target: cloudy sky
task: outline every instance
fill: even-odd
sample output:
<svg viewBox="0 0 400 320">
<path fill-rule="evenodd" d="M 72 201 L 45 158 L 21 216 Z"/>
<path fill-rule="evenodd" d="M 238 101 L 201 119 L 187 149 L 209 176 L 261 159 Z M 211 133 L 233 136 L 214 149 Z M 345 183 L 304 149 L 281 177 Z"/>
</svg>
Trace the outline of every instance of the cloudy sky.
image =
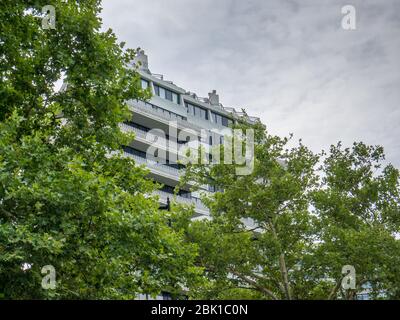
<svg viewBox="0 0 400 320">
<path fill-rule="evenodd" d="M 240 108 L 244 107 L 252 115 L 260 117 L 272 134 L 286 135 L 292 133 L 317 152 L 340 140 L 349 145 L 355 141 L 384 145 L 388 160 L 400 168 L 400 0 L 217 0 L 157 0 L 143 1 L 121 0 L 103 0 L 103 9 L 102 15 L 105 28 L 111 27 L 122 41 L 132 48 L 142 47 L 149 56 L 149 68 L 154 73 L 160 73 L 177 85 L 205 97 L 212 89 L 216 89 L 224 106 Z M 341 27 L 342 14 L 340 9 L 349 3 L 356 8 L 356 30 L 348 31 Z"/>
</svg>

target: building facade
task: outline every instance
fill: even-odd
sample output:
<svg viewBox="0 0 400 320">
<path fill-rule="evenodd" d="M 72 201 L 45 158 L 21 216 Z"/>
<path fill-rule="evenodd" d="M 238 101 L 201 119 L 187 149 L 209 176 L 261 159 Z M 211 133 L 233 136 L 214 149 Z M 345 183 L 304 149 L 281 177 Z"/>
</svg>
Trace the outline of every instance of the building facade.
<svg viewBox="0 0 400 320">
<path fill-rule="evenodd" d="M 200 201 L 200 192 L 215 192 L 213 186 L 204 186 L 202 191 L 198 192 L 191 192 L 190 185 L 184 186 L 177 195 L 173 194 L 175 187 L 179 184 L 180 178 L 185 172 L 184 166 L 175 161 L 182 146 L 197 148 L 202 145 L 208 156 L 212 147 L 223 143 L 226 136 L 232 134 L 231 124 L 241 118 L 253 124 L 260 119 L 248 116 L 244 110 L 239 112 L 232 108 L 224 107 L 220 102 L 216 90 L 211 91 L 206 99 L 175 85 L 173 82 L 165 80 L 163 75 L 153 74 L 149 69 L 148 58 L 143 51 L 139 51 L 133 64 L 140 76 L 142 88 L 151 90 L 152 96 L 148 101 L 133 100 L 127 102 L 133 117 L 120 125 L 123 131 L 135 133 L 135 140 L 128 146 L 124 146 L 124 155 L 134 159 L 137 165 L 145 165 L 149 170 L 150 178 L 164 186 L 156 192 L 159 197 L 160 205 L 164 207 L 168 206 L 170 201 L 176 201 L 184 204 L 193 205 L 195 214 L 194 219 L 208 219 L 210 215 L 207 207 Z M 180 133 L 189 129 L 196 137 L 188 142 L 180 137 Z M 158 159 L 149 158 L 149 148 L 155 148 L 161 151 Z M 171 296 L 167 293 L 162 293 L 154 299 L 159 300 L 170 300 Z M 140 294 L 137 299 L 144 300 L 152 300 L 153 298 L 145 294 Z M 248 225 L 252 227 L 251 221 L 243 221 Z M 193 139 L 197 142 L 191 146 Z"/>
<path fill-rule="evenodd" d="M 174 196 L 174 190 L 185 170 L 184 166 L 176 162 L 179 149 L 183 146 L 190 148 L 200 145 L 209 153 L 211 147 L 222 144 L 225 136 L 231 133 L 230 125 L 241 117 L 252 123 L 259 119 L 248 116 L 244 110 L 238 112 L 233 108 L 226 108 L 220 103 L 218 93 L 214 89 L 207 98 L 200 98 L 196 94 L 189 92 L 170 81 L 166 81 L 162 75 L 150 73 L 147 57 L 143 51 L 139 51 L 134 64 L 141 77 L 141 84 L 143 89 L 150 89 L 152 96 L 148 102 L 135 100 L 127 102 L 132 113 L 132 118 L 121 125 L 122 130 L 135 133 L 135 140 L 128 146 L 123 147 L 125 156 L 133 158 L 138 165 L 144 164 L 150 171 L 150 177 L 155 181 L 163 185 L 162 189 L 157 191 L 161 205 L 167 205 L 168 201 L 176 201 L 194 206 L 195 214 L 194 219 L 209 217 L 209 211 L 201 202 L 199 192 L 190 192 L 190 185 L 183 187 L 177 196 Z M 194 146 L 189 145 L 193 139 L 181 140 L 180 133 L 189 129 L 197 138 L 199 143 Z M 161 150 L 159 158 L 166 158 L 161 161 L 149 159 L 148 154 L 149 148 Z M 204 186 L 204 192 L 214 192 L 213 186 Z"/>
</svg>

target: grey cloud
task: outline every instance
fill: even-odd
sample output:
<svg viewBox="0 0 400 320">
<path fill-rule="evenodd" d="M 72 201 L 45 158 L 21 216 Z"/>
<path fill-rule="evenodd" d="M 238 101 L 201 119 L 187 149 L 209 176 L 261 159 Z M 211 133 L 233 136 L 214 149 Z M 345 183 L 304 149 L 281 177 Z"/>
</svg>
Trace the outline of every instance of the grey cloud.
<svg viewBox="0 0 400 320">
<path fill-rule="evenodd" d="M 212 89 L 217 89 L 225 106 L 246 107 L 249 113 L 261 117 L 273 133 L 283 135 L 293 132 L 296 138 L 301 138 L 316 151 L 327 148 L 341 139 L 347 146 L 357 139 L 372 144 L 380 144 L 385 147 L 388 160 L 400 167 L 400 145 L 398 141 L 400 134 L 400 2 L 396 0 L 351 0 L 357 11 L 358 24 L 356 31 L 345 31 L 339 26 L 342 18 L 341 7 L 348 2 L 335 0 L 252 0 L 248 1 L 230 0 L 154 0 L 143 2 L 124 0 L 103 0 L 104 25 L 113 29 L 122 41 L 134 48 L 139 46 L 145 49 L 149 55 L 150 69 L 156 73 L 161 73 L 180 86 L 204 96 Z"/>
</svg>

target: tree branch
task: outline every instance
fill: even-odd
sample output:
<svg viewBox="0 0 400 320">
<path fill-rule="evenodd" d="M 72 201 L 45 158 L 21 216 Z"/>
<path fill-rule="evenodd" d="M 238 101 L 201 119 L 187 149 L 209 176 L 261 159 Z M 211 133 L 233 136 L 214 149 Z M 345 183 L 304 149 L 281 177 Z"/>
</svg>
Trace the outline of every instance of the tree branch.
<svg viewBox="0 0 400 320">
<path fill-rule="evenodd" d="M 337 282 L 335 286 L 331 291 L 328 297 L 328 300 L 332 300 L 336 297 L 337 293 L 341 286 L 342 281 L 344 277 L 343 275 Z"/>
<path fill-rule="evenodd" d="M 230 272 L 242 280 L 251 285 L 255 288 L 260 291 L 274 300 L 277 300 L 277 298 L 274 293 L 270 290 L 260 285 L 255 281 L 233 270 L 230 270 Z"/>
<path fill-rule="evenodd" d="M 287 269 L 285 256 L 282 250 L 280 250 L 281 252 L 279 256 L 279 260 L 280 270 L 281 274 L 286 297 L 288 300 L 292 300 L 291 290 L 288 277 L 288 271 Z M 269 224 L 273 235 L 276 240 L 279 240 L 274 226 L 272 222 L 270 221 L 269 220 Z"/>
</svg>

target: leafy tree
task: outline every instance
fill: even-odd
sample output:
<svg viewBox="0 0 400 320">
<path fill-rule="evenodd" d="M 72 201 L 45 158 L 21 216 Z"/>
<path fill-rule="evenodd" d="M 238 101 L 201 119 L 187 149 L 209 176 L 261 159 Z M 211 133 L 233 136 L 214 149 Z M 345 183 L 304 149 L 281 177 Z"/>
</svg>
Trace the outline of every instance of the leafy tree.
<svg viewBox="0 0 400 320">
<path fill-rule="evenodd" d="M 370 294 L 375 297 L 398 297 L 399 287 L 399 240 L 395 240 L 399 230 L 399 171 L 390 165 L 384 168 L 379 176 L 374 172 L 380 168 L 383 157 L 382 148 L 355 144 L 352 150 L 332 147 L 330 154 L 315 155 L 302 144 L 290 149 L 287 146 L 289 139 L 269 135 L 262 125 L 255 125 L 255 163 L 253 172 L 245 177 L 236 175 L 236 164 L 189 165 L 183 183 L 191 181 L 198 186 L 212 183 L 220 192 L 203 195 L 204 201 L 211 211 L 212 219 L 187 223 L 187 241 L 199 244 L 200 252 L 197 261 L 198 265 L 205 268 L 208 282 L 193 292 L 194 297 L 225 299 L 233 298 L 270 299 L 352 299 L 367 286 Z M 343 290 L 341 285 L 344 278 L 341 268 L 347 264 L 356 267 L 356 290 Z M 253 223 L 254 227 L 246 227 L 244 221 Z M 249 126 L 243 124 L 238 127 L 244 129 Z"/>
<path fill-rule="evenodd" d="M 383 147 L 368 146 L 362 143 L 355 143 L 352 148 L 343 149 L 340 143 L 336 146 L 332 146 L 330 152 L 320 169 L 323 177 L 319 190 L 313 192 L 312 203 L 319 217 L 318 236 L 321 242 L 315 251 L 315 257 L 318 262 L 318 272 L 335 280 L 337 284 L 330 294 L 330 298 L 354 299 L 356 295 L 366 289 L 373 298 L 400 298 L 400 243 L 398 239 L 400 228 L 400 187 L 399 170 L 390 165 L 382 166 L 384 158 Z M 340 272 L 343 265 L 350 265 L 354 267 L 356 272 L 356 285 L 355 289 L 345 291 L 339 286 L 343 276 Z"/>
<path fill-rule="evenodd" d="M 220 292 L 228 292 L 239 289 L 256 291 L 254 296 L 275 299 L 291 299 L 296 293 L 293 289 L 293 273 L 302 261 L 303 256 L 312 245 L 312 218 L 308 213 L 308 191 L 317 183 L 313 168 L 318 158 L 302 145 L 289 151 L 286 147 L 288 140 L 266 134 L 263 126 L 259 125 L 255 128 L 255 162 L 253 172 L 249 175 L 240 176 L 236 174 L 236 164 L 216 164 L 210 167 L 205 165 L 189 165 L 185 180 L 192 180 L 200 184 L 211 184 L 224 191 L 208 195 L 203 200 L 211 209 L 213 219 L 190 224 L 188 230 L 188 238 L 200 246 L 199 262 L 208 272 L 210 283 L 203 294 L 207 297 L 220 296 Z M 254 228 L 247 229 L 243 220 L 253 220 Z"/>
<path fill-rule="evenodd" d="M 134 50 L 124 50 L 111 30 L 100 32 L 100 1 L 17 1 L 3 0 L 0 5 L 0 221 L 0 293 L 7 299 L 55 298 L 90 299 L 134 298 L 140 292 L 156 294 L 163 290 L 179 293 L 198 279 L 199 269 L 192 264 L 196 251 L 193 245 L 183 243 L 182 235 L 168 226 L 168 216 L 158 210 L 158 200 L 148 196 L 155 188 L 154 184 L 146 179 L 147 171 L 136 166 L 132 160 L 123 158 L 118 150 L 133 137 L 122 134 L 117 125 L 130 115 L 126 102 L 132 99 L 146 99 L 149 93 L 141 90 L 139 76 L 129 64 L 135 54 Z M 44 290 L 41 286 L 42 277 L 41 268 L 47 265 L 55 266 L 57 283 L 55 290 Z M 51 3 L 56 9 L 56 29 L 41 29 L 42 7 Z M 68 88 L 57 92 L 53 86 L 62 76 L 68 84 Z"/>
</svg>

